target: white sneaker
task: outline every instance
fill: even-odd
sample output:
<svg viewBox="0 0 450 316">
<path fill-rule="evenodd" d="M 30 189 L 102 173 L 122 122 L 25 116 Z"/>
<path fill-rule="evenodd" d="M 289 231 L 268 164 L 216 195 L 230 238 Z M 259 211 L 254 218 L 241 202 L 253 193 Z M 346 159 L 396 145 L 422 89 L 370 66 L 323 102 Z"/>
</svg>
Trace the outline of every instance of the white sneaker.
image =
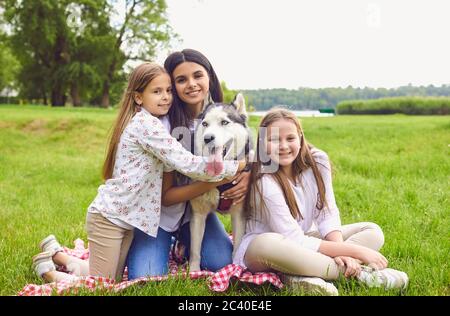
<svg viewBox="0 0 450 316">
<path fill-rule="evenodd" d="M 52 257 L 53 256 L 58 252 L 63 250 L 62 246 L 59 243 L 54 235 L 49 235 L 41 241 L 39 245 L 42 252 L 46 252 L 48 251 L 52 253 Z"/>
<path fill-rule="evenodd" d="M 383 287 L 386 289 L 392 289 L 397 288 L 404 289 L 407 287 L 409 279 L 406 273 L 404 272 L 389 268 L 381 270 L 376 270 L 366 266 L 362 266 L 361 274 L 356 278 L 370 287 Z"/>
<path fill-rule="evenodd" d="M 33 260 L 32 267 L 33 269 L 38 276 L 42 278 L 45 273 L 56 270 L 56 267 L 52 260 L 53 255 L 51 251 L 47 251 L 38 254 L 33 257 L 32 262 Z"/>
<path fill-rule="evenodd" d="M 317 277 L 306 277 L 293 275 L 281 274 L 281 280 L 285 285 L 294 290 L 302 290 L 308 293 L 329 296 L 338 296 L 338 290 L 333 284 L 322 279 Z"/>
</svg>

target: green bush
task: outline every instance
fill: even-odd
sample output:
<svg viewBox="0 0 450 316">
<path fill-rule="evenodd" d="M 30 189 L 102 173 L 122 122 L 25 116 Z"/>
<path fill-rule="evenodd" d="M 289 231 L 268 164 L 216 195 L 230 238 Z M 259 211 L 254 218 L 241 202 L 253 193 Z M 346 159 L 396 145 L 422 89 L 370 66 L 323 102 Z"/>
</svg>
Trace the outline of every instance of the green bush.
<svg viewBox="0 0 450 316">
<path fill-rule="evenodd" d="M 383 98 L 371 100 L 355 100 L 340 102 L 336 108 L 338 114 L 391 114 L 400 113 L 410 115 L 450 115 L 450 98 L 442 97 L 396 97 L 394 98 Z"/>
</svg>

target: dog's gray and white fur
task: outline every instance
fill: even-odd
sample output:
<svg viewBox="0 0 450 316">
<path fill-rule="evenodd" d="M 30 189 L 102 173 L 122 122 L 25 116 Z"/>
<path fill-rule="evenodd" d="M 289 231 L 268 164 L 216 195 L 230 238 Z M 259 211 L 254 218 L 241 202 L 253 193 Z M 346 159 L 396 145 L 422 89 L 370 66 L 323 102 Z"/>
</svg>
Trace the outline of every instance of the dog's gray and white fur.
<svg viewBox="0 0 450 316">
<path fill-rule="evenodd" d="M 206 156 L 210 156 L 218 147 L 222 152 L 223 160 L 241 160 L 245 158 L 248 163 L 252 157 L 252 148 L 251 133 L 248 127 L 248 119 L 245 107 L 245 101 L 242 94 L 238 94 L 231 104 L 219 103 L 214 103 L 207 106 L 199 117 L 199 122 L 195 131 L 194 140 L 196 154 Z M 201 246 L 205 228 L 205 222 L 208 215 L 211 211 L 216 210 L 220 199 L 220 194 L 218 189 L 213 189 L 190 201 L 192 209 L 190 224 L 191 240 L 189 265 L 191 271 L 196 271 L 200 270 L 201 252 Z M 232 205 L 229 211 L 232 220 L 233 242 L 234 240 L 233 255 L 239 245 L 245 230 L 245 220 L 243 216 L 243 202 L 236 205 Z"/>
</svg>

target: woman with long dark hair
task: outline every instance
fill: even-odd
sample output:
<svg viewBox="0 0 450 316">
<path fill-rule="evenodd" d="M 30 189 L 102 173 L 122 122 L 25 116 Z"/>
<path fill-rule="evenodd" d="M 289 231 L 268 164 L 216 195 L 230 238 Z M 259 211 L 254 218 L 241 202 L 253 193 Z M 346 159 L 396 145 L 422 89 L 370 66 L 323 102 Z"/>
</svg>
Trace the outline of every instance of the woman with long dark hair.
<svg viewBox="0 0 450 316">
<path fill-rule="evenodd" d="M 128 270 L 130 279 L 146 276 L 164 275 L 168 273 L 168 262 L 170 249 L 177 238 L 186 250 L 185 256 L 189 258 L 190 240 L 189 220 L 190 216 L 190 200 L 230 180 L 213 183 L 197 181 L 192 183 L 191 179 L 173 171 L 164 173 L 162 199 L 161 218 L 157 237 L 153 238 L 136 229 L 128 257 Z M 169 118 L 170 126 L 166 126 L 172 133 L 186 148 L 192 150 L 192 135 L 196 124 L 195 120 L 202 111 L 205 105 L 214 102 L 223 102 L 223 95 L 219 80 L 209 60 L 201 53 L 191 48 L 172 53 L 165 61 L 164 66 L 172 79 L 173 104 L 169 112 Z M 212 212 L 207 217 L 204 236 L 201 251 L 201 268 L 212 271 L 216 271 L 232 262 L 232 253 L 233 247 L 228 235 L 216 214 Z M 223 193 L 226 198 L 233 199 L 233 203 L 240 203 L 244 200 L 249 181 L 249 172 L 243 172 L 232 180 L 237 183 L 234 187 Z M 182 138 L 177 135 L 177 128 L 183 128 L 189 132 L 183 134 Z"/>
</svg>

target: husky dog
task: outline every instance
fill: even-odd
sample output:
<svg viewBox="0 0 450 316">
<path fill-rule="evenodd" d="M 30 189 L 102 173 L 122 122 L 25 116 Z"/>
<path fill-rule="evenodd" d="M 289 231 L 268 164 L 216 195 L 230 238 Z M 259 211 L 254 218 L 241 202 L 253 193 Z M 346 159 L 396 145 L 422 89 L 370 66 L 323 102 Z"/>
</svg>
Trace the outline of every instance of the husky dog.
<svg viewBox="0 0 450 316">
<path fill-rule="evenodd" d="M 213 163 L 212 168 L 222 169 L 223 160 L 241 160 L 246 159 L 247 162 L 251 161 L 253 153 L 251 139 L 251 133 L 247 125 L 247 115 L 245 107 L 245 101 L 242 94 L 237 94 L 232 104 L 216 103 L 209 104 L 199 117 L 199 121 L 194 134 L 194 141 L 196 153 L 198 155 L 208 156 Z M 232 200 L 226 200 L 220 199 L 220 193 L 231 187 L 233 184 L 226 184 L 203 194 L 200 196 L 190 201 L 192 209 L 192 214 L 190 222 L 191 240 L 189 266 L 190 264 L 190 271 L 196 271 L 200 270 L 200 256 L 202 240 L 204 235 L 206 218 L 212 210 L 227 211 L 231 214 L 234 245 L 233 256 L 242 238 L 245 228 L 245 220 L 243 216 L 243 204 L 231 205 Z M 210 170 L 215 173 L 216 170 Z"/>
</svg>

